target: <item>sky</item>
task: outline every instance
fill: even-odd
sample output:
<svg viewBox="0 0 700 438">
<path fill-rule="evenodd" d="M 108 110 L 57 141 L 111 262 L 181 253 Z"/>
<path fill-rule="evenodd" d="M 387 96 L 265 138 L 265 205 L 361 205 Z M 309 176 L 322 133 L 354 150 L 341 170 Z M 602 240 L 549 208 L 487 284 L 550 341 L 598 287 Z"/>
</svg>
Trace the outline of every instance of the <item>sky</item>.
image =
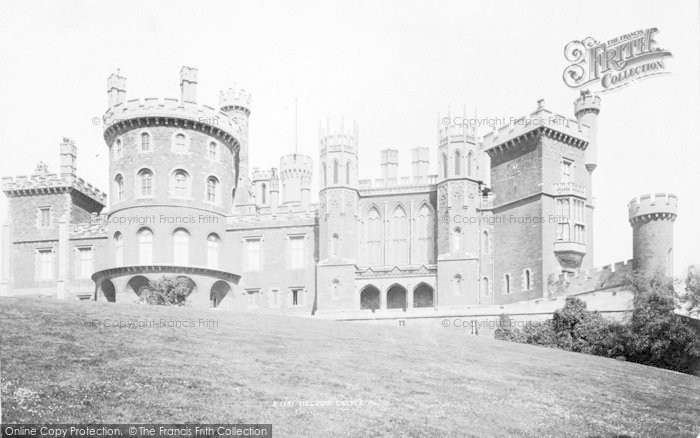
<svg viewBox="0 0 700 438">
<path fill-rule="evenodd" d="M 127 99 L 150 97 L 179 97 L 179 71 L 182 64 L 199 68 L 199 103 L 217 106 L 219 90 L 235 86 L 251 91 L 250 148 L 251 167 L 278 167 L 280 154 L 297 151 L 313 156 L 318 173 L 318 125 L 330 118 L 336 125 L 343 116 L 347 127 L 353 119 L 359 123 L 360 178 L 379 177 L 378 151 L 391 147 L 399 150 L 400 174 L 410 175 L 410 149 L 419 146 L 431 147 L 431 172 L 435 174 L 437 114 L 477 111 L 479 117 L 519 117 L 534 111 L 540 98 L 549 110 L 573 117 L 573 102 L 579 93 L 563 84 L 562 72 L 568 64 L 563 53 L 566 43 L 589 36 L 604 41 L 642 28 L 657 27 L 656 43 L 674 55 L 665 61 L 670 74 L 654 77 L 604 95 L 598 122 L 598 167 L 593 174 L 595 203 L 595 266 L 632 258 L 631 230 L 627 218 L 627 203 L 637 195 L 669 191 L 679 196 L 679 214 L 675 227 L 675 272 L 700 262 L 700 150 L 700 42 L 698 1 L 689 1 L 472 1 L 263 1 L 191 2 L 169 0 L 131 2 L 51 1 L 4 1 L 0 21 L 0 103 L 0 127 L 4 152 L 0 167 L 1 176 L 30 174 L 41 159 L 58 172 L 58 147 L 64 135 L 74 139 L 78 147 L 78 175 L 108 191 L 107 156 L 101 125 L 94 123 L 107 108 L 106 79 L 117 67 L 127 79 Z M 298 134 L 295 138 L 294 99 L 298 100 Z M 0 217 L 6 217 L 6 199 L 1 196 Z"/>
</svg>

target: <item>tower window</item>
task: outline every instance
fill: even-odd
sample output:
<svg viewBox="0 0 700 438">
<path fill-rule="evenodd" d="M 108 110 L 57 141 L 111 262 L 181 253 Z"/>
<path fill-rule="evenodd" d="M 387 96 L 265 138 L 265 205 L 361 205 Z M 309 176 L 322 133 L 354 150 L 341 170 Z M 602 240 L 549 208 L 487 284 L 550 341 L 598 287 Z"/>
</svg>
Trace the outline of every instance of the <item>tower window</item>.
<svg viewBox="0 0 700 438">
<path fill-rule="evenodd" d="M 481 285 L 482 291 L 482 295 L 484 296 L 488 296 L 490 292 L 489 286 L 490 288 L 488 277 L 484 277 L 483 276 Z"/>
<path fill-rule="evenodd" d="M 261 204 L 264 205 L 267 203 L 267 185 L 264 183 L 262 183 L 261 186 Z"/>
<path fill-rule="evenodd" d="M 142 152 L 146 152 L 150 151 L 150 136 L 149 134 L 145 132 L 141 134 L 141 150 Z"/>
<path fill-rule="evenodd" d="M 461 174 L 461 154 L 459 150 L 456 150 L 454 156 L 455 164 L 454 162 L 455 175 L 458 176 Z"/>
<path fill-rule="evenodd" d="M 174 144 L 174 149 L 178 152 L 183 152 L 187 150 L 186 137 L 183 133 L 179 133 L 175 135 Z"/>
<path fill-rule="evenodd" d="M 217 195 L 219 183 L 217 178 L 210 176 L 207 180 L 207 192 L 206 194 L 208 202 L 217 203 L 219 198 Z"/>
<path fill-rule="evenodd" d="M 139 195 L 142 197 L 148 197 L 153 195 L 153 173 L 148 169 L 143 169 L 138 172 L 138 178 L 140 181 L 140 191 Z"/>
<path fill-rule="evenodd" d="M 137 238 L 138 242 L 139 258 L 139 264 L 144 265 L 148 265 L 152 264 L 153 244 L 153 234 L 151 230 L 147 228 L 143 228 L 138 232 L 138 236 Z"/>
<path fill-rule="evenodd" d="M 219 269 L 219 253 L 220 239 L 218 235 L 212 232 L 207 238 L 207 267 L 214 269 Z"/>
<path fill-rule="evenodd" d="M 186 230 L 182 229 L 177 229 L 173 234 L 173 263 L 177 265 L 189 265 L 189 241 L 190 235 Z"/>
<path fill-rule="evenodd" d="M 345 175 L 346 173 L 346 181 L 345 181 L 347 185 L 350 185 L 351 181 L 351 163 L 348 161 L 346 164 Z"/>
<path fill-rule="evenodd" d="M 303 289 L 297 288 L 295 288 L 291 290 L 292 296 L 292 305 L 295 306 L 299 306 L 303 304 Z"/>
<path fill-rule="evenodd" d="M 186 198 L 190 196 L 190 180 L 189 175 L 186 171 L 182 170 L 177 170 L 173 173 L 172 182 L 172 191 L 173 197 L 182 198 Z"/>
<path fill-rule="evenodd" d="M 525 269 L 523 273 L 523 290 L 527 291 L 532 289 L 531 271 L 529 269 Z"/>
<path fill-rule="evenodd" d="M 123 145 L 121 139 L 117 139 L 115 145 L 115 158 L 118 159 L 122 158 L 123 154 Z"/>
<path fill-rule="evenodd" d="M 455 275 L 452 281 L 452 291 L 454 296 L 461 296 L 462 292 L 462 287 L 463 279 L 461 275 L 457 274 L 458 275 Z"/>
<path fill-rule="evenodd" d="M 562 163 L 561 174 L 562 182 L 570 182 L 571 180 L 572 174 L 573 162 L 570 160 L 564 159 L 563 158 Z"/>
<path fill-rule="evenodd" d="M 505 294 L 509 294 L 511 293 L 510 276 L 511 275 L 507 274 L 504 277 L 504 292 Z"/>
<path fill-rule="evenodd" d="M 330 253 L 331 257 L 336 259 L 339 255 L 339 241 L 340 239 L 338 234 L 333 234 L 331 238 Z"/>
<path fill-rule="evenodd" d="M 461 228 L 458 227 L 453 230 L 452 236 L 453 246 L 453 252 L 456 253 L 460 253 L 461 251 L 462 232 Z"/>
<path fill-rule="evenodd" d="M 327 186 L 327 167 L 325 163 L 323 163 L 322 166 L 322 186 L 325 187 Z"/>
<path fill-rule="evenodd" d="M 122 235 L 119 231 L 114 234 L 114 258 L 115 266 L 119 267 L 123 266 L 123 240 Z"/>
<path fill-rule="evenodd" d="M 338 184 L 339 180 L 339 174 L 338 176 L 339 170 L 338 162 L 334 160 L 333 163 L 333 184 Z"/>
<path fill-rule="evenodd" d="M 51 226 L 51 208 L 49 207 L 40 207 L 39 210 L 39 228 L 47 228 Z"/>
<path fill-rule="evenodd" d="M 446 154 L 443 153 L 441 157 L 442 167 L 442 171 L 444 179 L 445 178 L 447 178 L 448 168 L 448 162 Z"/>
<path fill-rule="evenodd" d="M 472 176 L 473 172 L 473 154 L 471 151 L 468 153 L 467 162 L 467 172 L 468 176 Z"/>
<path fill-rule="evenodd" d="M 208 155 L 210 159 L 216 160 L 218 157 L 218 148 L 216 143 L 212 141 L 209 145 L 208 150 Z"/>
<path fill-rule="evenodd" d="M 116 200 L 119 201 L 123 201 L 124 199 L 124 183 L 123 178 L 121 174 L 119 174 L 115 177 L 116 191 Z"/>
</svg>

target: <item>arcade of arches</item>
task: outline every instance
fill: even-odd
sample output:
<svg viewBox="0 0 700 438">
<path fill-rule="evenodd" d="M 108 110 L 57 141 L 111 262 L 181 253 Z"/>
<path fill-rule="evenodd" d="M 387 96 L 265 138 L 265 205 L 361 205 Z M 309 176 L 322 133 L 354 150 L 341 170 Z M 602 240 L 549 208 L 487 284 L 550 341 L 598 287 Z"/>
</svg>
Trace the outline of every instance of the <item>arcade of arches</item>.
<svg viewBox="0 0 700 438">
<path fill-rule="evenodd" d="M 360 294 L 360 309 L 368 309 L 372 310 L 385 308 L 386 309 L 403 309 L 411 307 L 415 308 L 430 307 L 434 307 L 434 288 L 428 284 L 420 283 L 409 292 L 405 287 L 399 284 L 394 284 L 383 292 L 377 287 L 370 284 L 361 289 Z"/>
</svg>

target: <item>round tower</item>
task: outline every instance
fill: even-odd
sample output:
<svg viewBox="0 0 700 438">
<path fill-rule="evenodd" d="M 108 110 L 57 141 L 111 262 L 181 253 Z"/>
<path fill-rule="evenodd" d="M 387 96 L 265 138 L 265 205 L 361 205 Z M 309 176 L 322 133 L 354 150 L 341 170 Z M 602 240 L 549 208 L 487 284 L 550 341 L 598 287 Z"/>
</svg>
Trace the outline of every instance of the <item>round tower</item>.
<svg viewBox="0 0 700 438">
<path fill-rule="evenodd" d="M 236 169 L 238 177 L 238 184 L 239 188 L 236 203 L 239 204 L 247 204 L 250 184 L 248 147 L 249 143 L 249 119 L 251 112 L 251 94 L 245 90 L 234 88 L 220 91 L 219 100 L 219 106 L 221 111 L 226 114 L 236 122 L 239 128 L 240 134 L 239 133 L 240 150 Z"/>
<path fill-rule="evenodd" d="M 600 108 L 601 100 L 599 96 L 595 96 L 588 90 L 583 90 L 574 103 L 574 114 L 580 124 L 586 124 L 589 128 L 589 144 L 585 152 L 585 165 L 590 174 L 597 166 L 597 119 L 600 112 Z"/>
<path fill-rule="evenodd" d="M 309 207 L 310 201 L 310 190 L 312 175 L 313 163 L 310 156 L 295 153 L 282 156 L 280 160 L 280 179 L 282 186 L 282 194 L 284 204 L 301 204 L 305 209 Z"/>
<path fill-rule="evenodd" d="M 653 195 L 644 195 L 639 198 L 632 199 L 629 203 L 629 220 L 633 230 L 633 266 L 636 271 L 641 273 L 652 274 L 659 272 L 669 276 L 673 275 L 673 224 L 677 216 L 677 198 L 675 194 L 658 193 Z"/>
</svg>

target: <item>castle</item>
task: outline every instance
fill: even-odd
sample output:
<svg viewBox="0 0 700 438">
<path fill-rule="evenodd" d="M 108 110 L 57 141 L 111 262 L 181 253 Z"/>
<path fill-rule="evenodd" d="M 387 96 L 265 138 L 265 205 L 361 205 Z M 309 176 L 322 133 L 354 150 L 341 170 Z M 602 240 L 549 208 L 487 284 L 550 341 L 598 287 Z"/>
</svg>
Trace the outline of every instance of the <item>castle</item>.
<svg viewBox="0 0 700 438">
<path fill-rule="evenodd" d="M 601 98 L 583 91 L 574 104 L 574 119 L 548 111 L 541 100 L 534 112 L 480 138 L 474 130 L 451 122 L 438 128 L 437 175 L 428 174 L 431 151 L 426 147 L 413 148 L 411 176 L 399 176 L 397 149 L 380 151 L 381 179 L 361 180 L 358 175 L 358 125 L 320 128 L 318 205 L 311 202 L 312 158 L 301 154 L 282 155 L 278 169 L 250 169 L 248 131 L 252 96 L 242 89 L 221 91 L 218 108 L 197 104 L 197 69 L 185 67 L 180 71 L 181 98 L 126 100 L 126 79 L 117 72 L 108 78 L 108 108 L 104 116 L 104 139 L 109 152 L 110 197 L 76 175 L 77 147 L 68 137 L 60 144 L 60 174 L 50 173 L 42 162 L 31 175 L 2 179 L 2 189 L 9 199 L 8 222 L 3 226 L 2 295 L 45 294 L 59 297 L 126 302 L 137 301 L 152 279 L 168 274 L 186 278 L 191 291 L 188 299 L 192 306 L 247 311 L 286 312 L 400 311 L 404 312 L 513 303 L 592 291 L 621 284 L 624 274 L 634 270 L 672 272 L 673 228 L 678 202 L 674 194 L 645 195 L 629 202 L 629 218 L 633 231 L 633 260 L 596 270 L 592 265 L 594 222 L 592 181 L 597 162 L 597 123 Z"/>
</svg>

